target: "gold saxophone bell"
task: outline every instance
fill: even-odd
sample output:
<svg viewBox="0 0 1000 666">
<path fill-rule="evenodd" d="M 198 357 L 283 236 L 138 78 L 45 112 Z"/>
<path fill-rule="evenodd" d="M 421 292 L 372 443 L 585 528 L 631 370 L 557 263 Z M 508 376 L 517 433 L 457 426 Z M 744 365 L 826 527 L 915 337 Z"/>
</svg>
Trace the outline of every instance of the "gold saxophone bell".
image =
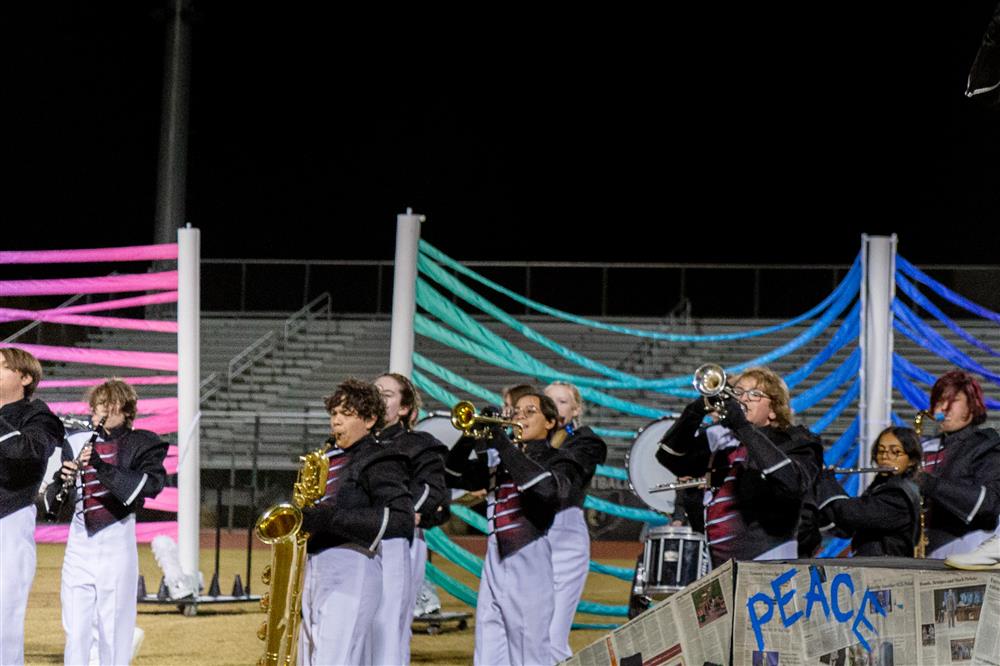
<svg viewBox="0 0 1000 666">
<path fill-rule="evenodd" d="M 454 406 L 451 411 L 451 424 L 457 429 L 463 431 L 464 435 L 479 439 L 487 439 L 491 437 L 488 426 L 495 425 L 512 428 L 514 433 L 513 441 L 520 441 L 523 431 L 522 426 L 516 422 L 494 417 L 485 416 L 476 413 L 475 407 L 470 401 L 461 401 Z"/>
<path fill-rule="evenodd" d="M 292 503 L 280 503 L 269 508 L 259 517 L 255 525 L 255 533 L 260 540 L 272 548 L 271 562 L 265 569 L 262 580 L 271 589 L 261 600 L 262 609 L 267 612 L 267 620 L 256 633 L 265 643 L 265 653 L 257 663 L 263 666 L 294 665 L 296 661 L 301 613 L 301 603 L 308 535 L 302 531 L 303 514 L 301 509 L 318 501 L 325 493 L 329 463 L 326 454 L 331 445 L 329 439 L 321 449 L 311 452 L 300 458 L 303 463 L 294 486 Z"/>
</svg>

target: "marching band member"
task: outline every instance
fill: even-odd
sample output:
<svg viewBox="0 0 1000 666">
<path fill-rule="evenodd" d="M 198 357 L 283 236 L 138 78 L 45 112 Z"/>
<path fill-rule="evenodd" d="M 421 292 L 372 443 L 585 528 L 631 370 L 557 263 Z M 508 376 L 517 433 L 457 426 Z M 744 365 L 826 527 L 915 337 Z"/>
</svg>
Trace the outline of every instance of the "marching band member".
<svg viewBox="0 0 1000 666">
<path fill-rule="evenodd" d="M 384 423 L 385 403 L 377 386 L 354 379 L 347 379 L 325 401 L 336 446 L 328 452 L 329 466 L 326 495 L 314 505 L 303 509 L 302 531 L 309 534 L 302 598 L 302 625 L 299 655 L 302 666 L 337 664 L 374 664 L 371 640 L 373 622 L 382 594 L 382 559 L 378 557 L 383 536 L 412 534 L 414 527 L 413 509 L 408 483 L 408 459 L 396 449 L 379 445 L 373 435 Z"/>
<path fill-rule="evenodd" d="M 4 563 L 0 578 L 0 664 L 24 664 L 24 621 L 28 597 L 35 573 L 36 555 L 34 536 L 37 510 L 34 501 L 49 459 L 64 436 L 64 426 L 43 401 L 30 399 L 42 377 L 41 365 L 33 355 L 21 349 L 11 347 L 0 349 L 0 562 Z"/>
<path fill-rule="evenodd" d="M 64 660 L 67 665 L 88 664 L 95 636 L 100 664 L 128 664 L 132 658 L 137 606 L 138 553 L 136 547 L 135 514 L 147 497 L 154 497 L 164 488 L 166 473 L 163 463 L 169 446 L 153 432 L 133 429 L 138 399 L 134 388 L 119 379 L 111 379 L 92 389 L 87 396 L 93 423 L 104 422 L 96 434 L 85 431 L 69 436 L 63 446 L 63 465 L 45 494 L 48 506 L 65 482 L 73 483 L 69 501 L 74 508 L 61 574 L 62 621 L 66 636 Z"/>
<path fill-rule="evenodd" d="M 374 380 L 386 404 L 385 426 L 376 435 L 380 443 L 404 453 L 409 461 L 409 487 L 412 498 L 416 529 L 408 534 L 384 534 L 382 542 L 382 599 L 377 610 L 373 632 L 374 664 L 409 664 L 413 612 L 427 559 L 427 546 L 421 531 L 442 524 L 449 516 L 448 507 L 450 495 L 445 482 L 444 461 L 448 448 L 430 434 L 411 430 L 421 404 L 419 393 L 408 378 L 398 373 L 388 373 Z"/>
<path fill-rule="evenodd" d="M 713 567 L 718 567 L 729 559 L 754 560 L 795 558 L 798 553 L 797 530 L 803 500 L 822 466 L 822 447 L 820 439 L 805 428 L 793 424 L 788 390 L 783 380 L 769 368 L 759 367 L 742 372 L 724 401 L 723 429 L 713 428 L 704 431 L 701 426 L 707 408 L 705 398 L 691 402 L 663 437 L 656 455 L 657 461 L 679 477 L 700 477 L 708 474 L 709 490 L 704 494 L 705 526 Z"/>
<path fill-rule="evenodd" d="M 920 470 L 921 448 L 916 432 L 909 428 L 891 427 L 881 432 L 872 451 L 872 462 L 879 467 L 896 468 L 895 472 L 879 473 L 860 497 L 850 497 L 830 473 L 823 473 L 817 485 L 817 497 L 822 515 L 829 523 L 834 523 L 841 532 L 852 537 L 852 549 L 855 556 L 881 556 L 912 557 L 920 538 L 920 523 L 921 501 L 918 487 L 913 478 Z"/>
<path fill-rule="evenodd" d="M 553 663 L 572 657 L 572 651 L 569 646 L 569 637 L 574 616 L 585 586 L 590 564 L 590 536 L 583 510 L 586 492 L 598 465 L 604 464 L 607 454 L 607 445 L 588 427 L 579 425 L 578 421 L 585 408 L 578 389 L 570 383 L 557 380 L 545 388 L 545 394 L 555 402 L 559 416 L 559 427 L 552 436 L 551 445 L 572 458 L 582 467 L 582 475 L 572 489 L 566 506 L 557 513 L 546 537 L 551 543 L 554 584 L 554 612 L 550 630 Z"/>
<path fill-rule="evenodd" d="M 977 427 L 985 421 L 987 412 L 982 390 L 978 382 L 967 372 L 956 370 L 942 375 L 931 388 L 930 403 L 933 413 L 944 416 L 940 426 L 940 436 L 923 443 L 924 467 L 917 479 L 927 508 L 926 525 L 928 540 L 928 558 L 948 558 L 947 564 L 963 567 L 989 564 L 975 550 L 995 532 L 1000 514 L 1000 434 L 995 429 Z M 994 550 L 1000 547 L 1000 541 L 990 541 Z M 995 561 L 1000 562 L 1000 551 Z"/>
<path fill-rule="evenodd" d="M 544 537 L 557 511 L 568 501 L 570 490 L 582 477 L 582 469 L 577 462 L 549 446 L 549 438 L 558 426 L 558 411 L 551 398 L 539 393 L 527 393 L 516 400 L 513 419 L 521 425 L 522 444 L 514 445 L 500 426 L 491 426 L 491 439 L 461 438 L 448 454 L 446 472 L 449 486 L 472 491 L 487 489 L 489 533 L 476 610 L 474 664 L 484 665 L 553 663 L 549 632 L 554 609 L 551 543 Z M 476 457 L 469 460 L 474 448 Z"/>
</svg>

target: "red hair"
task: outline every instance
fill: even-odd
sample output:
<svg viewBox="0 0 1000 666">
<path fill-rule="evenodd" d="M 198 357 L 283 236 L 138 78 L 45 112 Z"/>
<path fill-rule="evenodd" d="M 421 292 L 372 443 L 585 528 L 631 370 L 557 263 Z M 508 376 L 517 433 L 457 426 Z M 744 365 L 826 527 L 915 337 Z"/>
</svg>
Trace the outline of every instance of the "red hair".
<svg viewBox="0 0 1000 666">
<path fill-rule="evenodd" d="M 941 401 L 951 401 L 958 392 L 964 393 L 967 399 L 972 418 L 972 425 L 978 425 L 986 421 L 987 410 L 982 389 L 977 380 L 967 372 L 959 370 L 954 370 L 946 373 L 936 380 L 932 388 L 930 396 L 930 405 L 931 409 Z"/>
</svg>

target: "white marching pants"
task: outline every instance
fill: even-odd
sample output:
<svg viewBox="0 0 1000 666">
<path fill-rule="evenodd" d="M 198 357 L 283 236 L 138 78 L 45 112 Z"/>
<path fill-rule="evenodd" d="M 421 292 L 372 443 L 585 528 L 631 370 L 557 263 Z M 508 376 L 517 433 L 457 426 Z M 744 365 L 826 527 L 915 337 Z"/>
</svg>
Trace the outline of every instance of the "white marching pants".
<svg viewBox="0 0 1000 666">
<path fill-rule="evenodd" d="M 549 638 L 549 629 L 553 614 L 551 548 L 547 538 L 538 538 L 501 562 L 495 536 L 491 535 L 488 540 L 487 551 L 479 588 L 476 612 L 474 661 L 475 666 L 534 666 L 553 663 Z"/>
<path fill-rule="evenodd" d="M 417 598 L 421 589 L 425 574 L 425 569 L 428 556 L 428 548 L 423 536 L 423 529 L 416 528 L 413 540 L 410 544 L 410 558 L 411 572 L 409 596 L 406 608 L 405 634 L 403 638 L 402 652 L 405 665 L 411 661 L 410 651 L 412 636 L 412 621 Z"/>
<path fill-rule="evenodd" d="M 410 542 L 405 538 L 394 538 L 381 541 L 381 598 L 374 619 L 372 638 L 372 653 L 373 663 L 379 666 L 398 666 L 408 663 L 409 650 L 403 651 L 403 641 L 409 639 L 408 630 L 411 626 L 413 605 L 410 600 L 411 587 Z"/>
<path fill-rule="evenodd" d="M 36 567 L 36 556 L 34 536 L 36 513 L 36 506 L 32 505 L 18 510 L 0 519 L 0 662 L 3 666 L 24 664 L 24 624 L 27 602 Z"/>
<path fill-rule="evenodd" d="M 137 609 L 136 589 L 138 570 L 134 514 L 112 525 L 89 537 L 82 519 L 72 521 L 62 568 L 61 583 L 62 621 L 66 636 L 64 663 L 73 666 L 89 663 L 92 644 L 96 633 L 99 661 L 102 666 L 117 666 L 130 664 Z"/>
<path fill-rule="evenodd" d="M 554 587 L 554 612 L 549 632 L 552 652 L 551 663 L 556 663 L 572 656 L 569 639 L 573 618 L 582 595 L 589 571 L 590 555 L 590 537 L 583 511 L 580 507 L 570 507 L 557 513 L 546 537 L 551 544 Z"/>
<path fill-rule="evenodd" d="M 369 557 L 349 547 L 336 547 L 309 556 L 306 565 L 302 601 L 302 622 L 298 655 L 298 666 L 361 666 L 372 664 L 371 639 L 372 626 L 381 595 L 382 579 L 381 558 Z"/>
</svg>

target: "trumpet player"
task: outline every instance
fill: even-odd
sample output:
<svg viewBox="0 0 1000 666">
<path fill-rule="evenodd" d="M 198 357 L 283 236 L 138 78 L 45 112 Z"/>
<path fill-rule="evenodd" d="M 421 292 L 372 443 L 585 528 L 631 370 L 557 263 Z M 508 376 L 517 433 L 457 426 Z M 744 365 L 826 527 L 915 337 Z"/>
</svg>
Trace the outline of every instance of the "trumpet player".
<svg viewBox="0 0 1000 666">
<path fill-rule="evenodd" d="M 93 423 L 104 422 L 95 439 L 91 432 L 84 431 L 68 437 L 63 445 L 63 465 L 45 494 L 49 505 L 66 482 L 70 487 L 68 503 L 74 507 L 61 574 L 62 621 L 66 636 L 64 660 L 67 665 L 89 663 L 92 644 L 96 637 L 100 664 L 128 664 L 132 656 L 137 604 L 135 590 L 138 568 L 135 527 L 135 515 L 147 497 L 155 497 L 164 487 L 167 475 L 163 464 L 168 446 L 154 432 L 134 429 L 138 398 L 135 389 L 121 379 L 111 379 L 90 390 L 87 397 Z"/>
<path fill-rule="evenodd" d="M 977 427 L 985 422 L 987 413 L 982 389 L 976 379 L 967 372 L 956 370 L 944 374 L 933 385 L 930 396 L 930 405 L 935 416 L 943 415 L 939 425 L 939 436 L 923 442 L 924 473 L 917 477 L 927 508 L 928 557 L 947 558 L 946 563 L 961 568 L 1000 568 L 1000 539 L 994 536 L 1000 514 L 1000 435 L 995 429 Z"/>
<path fill-rule="evenodd" d="M 379 443 L 404 453 L 408 462 L 408 481 L 413 503 L 415 530 L 405 534 L 384 534 L 382 542 L 382 597 L 376 613 L 373 632 L 373 659 L 376 664 L 409 664 L 413 613 L 417 595 L 423 582 L 428 550 L 421 531 L 443 524 L 449 516 L 449 492 L 445 483 L 444 459 L 449 449 L 431 434 L 411 430 L 421 405 L 420 395 L 410 379 L 399 373 L 388 373 L 378 377 L 374 382 L 380 391 L 386 406 L 385 426 L 376 434 Z"/>
<path fill-rule="evenodd" d="M 549 441 L 559 422 L 558 410 L 552 399 L 541 393 L 524 393 L 515 401 L 513 419 L 521 426 L 521 446 L 513 444 L 500 425 L 491 425 L 491 438 L 477 439 L 467 436 L 460 439 L 450 451 L 446 463 L 446 477 L 450 487 L 473 491 L 487 489 L 487 513 L 489 532 L 476 609 L 474 664 L 481 665 L 553 664 L 549 634 L 554 608 L 551 546 L 545 535 L 559 509 L 566 506 L 572 488 L 579 485 L 584 473 L 578 462 L 550 446 Z"/>
<path fill-rule="evenodd" d="M 43 401 L 31 399 L 42 376 L 41 364 L 33 355 L 18 348 L 0 348 L 0 561 L 4 564 L 0 578 L 0 664 L 24 664 L 24 621 L 28 597 L 36 566 L 34 533 L 37 511 L 33 500 L 45 473 L 47 462 L 63 437 L 64 426 Z"/>
<path fill-rule="evenodd" d="M 329 460 L 326 493 L 314 505 L 303 509 L 302 531 L 308 534 L 307 557 L 302 593 L 302 621 L 298 654 L 302 666 L 337 664 L 374 664 L 371 639 L 374 618 L 382 596 L 382 572 L 381 543 L 385 535 L 411 535 L 414 528 L 413 506 L 408 484 L 408 460 L 404 454 L 393 448 L 380 445 L 372 434 L 384 425 L 386 406 L 379 388 L 373 384 L 349 378 L 339 385 L 334 393 L 325 400 L 335 447 L 326 453 Z"/>
<path fill-rule="evenodd" d="M 822 465 L 821 439 L 805 428 L 793 424 L 788 390 L 783 380 L 767 367 L 756 367 L 746 371 L 713 402 L 703 397 L 689 404 L 662 439 L 656 455 L 657 461 L 679 477 L 707 477 L 708 487 L 703 496 L 706 532 L 713 568 L 730 559 L 753 560 L 796 558 L 798 551 L 797 531 L 803 500 L 811 488 Z M 722 427 L 701 428 L 706 413 Z"/>
<path fill-rule="evenodd" d="M 850 497 L 836 480 L 832 472 L 824 472 L 817 484 L 817 499 L 822 518 L 827 525 L 834 524 L 841 534 L 852 537 L 852 550 L 856 556 L 881 556 L 912 557 L 920 538 L 920 523 L 921 501 L 919 490 L 914 479 L 920 468 L 921 448 L 916 432 L 911 428 L 891 427 L 880 433 L 872 450 L 872 463 L 887 471 L 880 472 L 860 497 Z"/>
</svg>

